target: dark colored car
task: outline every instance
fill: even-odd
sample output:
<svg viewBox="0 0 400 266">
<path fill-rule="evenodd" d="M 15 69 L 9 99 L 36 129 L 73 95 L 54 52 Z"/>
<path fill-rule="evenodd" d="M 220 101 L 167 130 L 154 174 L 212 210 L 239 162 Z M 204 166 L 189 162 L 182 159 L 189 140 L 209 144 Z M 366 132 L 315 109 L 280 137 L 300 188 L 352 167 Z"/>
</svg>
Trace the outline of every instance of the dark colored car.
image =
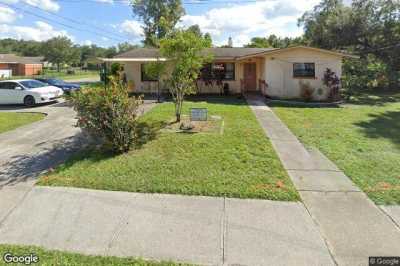
<svg viewBox="0 0 400 266">
<path fill-rule="evenodd" d="M 37 78 L 37 80 L 62 89 L 64 92 L 68 94 L 73 91 L 79 90 L 81 87 L 79 84 L 69 83 L 59 79 L 49 78 Z"/>
</svg>

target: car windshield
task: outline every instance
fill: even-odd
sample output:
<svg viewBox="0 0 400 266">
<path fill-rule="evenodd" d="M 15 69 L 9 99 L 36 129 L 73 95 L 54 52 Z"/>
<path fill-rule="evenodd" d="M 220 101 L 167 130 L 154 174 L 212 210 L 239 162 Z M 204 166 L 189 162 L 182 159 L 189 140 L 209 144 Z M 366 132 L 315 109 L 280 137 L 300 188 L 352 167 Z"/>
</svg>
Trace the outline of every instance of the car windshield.
<svg viewBox="0 0 400 266">
<path fill-rule="evenodd" d="M 64 81 L 56 79 L 50 79 L 46 80 L 46 82 L 52 85 L 64 85 L 65 83 Z"/>
<path fill-rule="evenodd" d="M 43 87 L 48 86 L 47 84 L 40 81 L 34 80 L 27 80 L 19 82 L 26 88 L 32 89 L 35 88 L 39 88 Z"/>
</svg>

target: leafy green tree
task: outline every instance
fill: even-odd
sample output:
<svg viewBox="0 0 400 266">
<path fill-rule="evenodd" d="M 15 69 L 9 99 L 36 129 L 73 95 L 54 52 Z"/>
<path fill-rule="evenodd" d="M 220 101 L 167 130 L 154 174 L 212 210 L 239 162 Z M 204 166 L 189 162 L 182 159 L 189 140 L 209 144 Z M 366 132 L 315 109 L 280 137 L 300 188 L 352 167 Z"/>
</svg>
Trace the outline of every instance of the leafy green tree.
<svg viewBox="0 0 400 266">
<path fill-rule="evenodd" d="M 138 45 L 133 45 L 127 42 L 122 42 L 124 43 L 119 43 L 117 46 L 118 53 L 122 53 L 139 47 Z"/>
<path fill-rule="evenodd" d="M 171 94 L 175 103 L 175 113 L 177 122 L 180 122 L 181 118 L 182 106 L 185 96 L 196 92 L 196 87 L 195 82 L 197 79 L 204 64 L 208 62 L 212 59 L 210 55 L 204 54 L 204 49 L 210 46 L 207 39 L 203 37 L 200 37 L 191 31 L 178 30 L 160 41 L 160 45 L 161 55 L 167 58 L 167 68 L 170 72 L 166 81 L 168 85 Z"/>
<path fill-rule="evenodd" d="M 263 37 L 253 37 L 250 43 L 244 46 L 244 47 L 253 48 L 265 48 L 272 47 L 270 43 L 268 42 L 267 38 Z"/>
<path fill-rule="evenodd" d="M 160 102 L 161 90 L 160 85 L 160 81 L 162 77 L 165 73 L 166 69 L 166 63 L 162 61 L 158 61 L 154 62 L 151 62 L 144 65 L 144 70 L 145 72 L 151 79 L 156 80 L 157 80 L 157 101 Z"/>
<path fill-rule="evenodd" d="M 372 54 L 377 60 L 386 63 L 386 74 L 390 88 L 398 88 L 399 84 L 400 60 L 400 2 L 391 0 L 353 0 L 351 7 L 345 6 L 341 0 L 324 0 L 310 12 L 306 12 L 299 21 L 299 25 L 303 25 L 305 30 L 305 38 L 309 40 L 311 45 L 323 48 L 332 49 L 345 49 L 357 53 L 369 64 L 375 64 L 370 59 Z M 362 76 L 375 76 L 370 74 Z M 369 69 L 375 69 L 372 65 Z"/>
<path fill-rule="evenodd" d="M 132 8 L 134 15 L 141 19 L 144 24 L 144 32 L 145 38 L 144 42 L 145 46 L 158 47 L 159 45 L 159 40 L 166 36 L 170 31 L 174 29 L 176 25 L 185 12 L 181 2 L 181 0 L 133 0 L 132 4 Z"/>
<path fill-rule="evenodd" d="M 271 36 L 263 37 L 256 37 L 252 38 L 250 43 L 244 46 L 245 47 L 260 48 L 284 48 L 292 46 L 304 45 L 307 44 L 304 38 L 302 37 L 291 38 L 287 37 L 283 38 L 278 37 L 275 35 L 269 35 Z"/>
<path fill-rule="evenodd" d="M 66 37 L 60 37 L 55 37 L 47 41 L 43 45 L 43 53 L 46 60 L 57 65 L 57 70 L 60 71 L 61 65 L 67 63 L 72 63 L 76 55 L 74 49 L 72 41 Z"/>
</svg>

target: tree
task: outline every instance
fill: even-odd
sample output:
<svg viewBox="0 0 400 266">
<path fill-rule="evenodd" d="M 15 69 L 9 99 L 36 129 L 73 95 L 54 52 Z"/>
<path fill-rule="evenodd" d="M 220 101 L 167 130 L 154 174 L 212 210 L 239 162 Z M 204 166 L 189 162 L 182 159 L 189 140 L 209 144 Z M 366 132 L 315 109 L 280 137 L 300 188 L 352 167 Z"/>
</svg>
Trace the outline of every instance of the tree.
<svg viewBox="0 0 400 266">
<path fill-rule="evenodd" d="M 177 122 L 180 122 L 181 118 L 182 106 L 185 96 L 196 92 L 196 87 L 195 82 L 197 79 L 204 64 L 211 61 L 211 56 L 204 54 L 204 49 L 209 47 L 209 42 L 205 37 L 200 37 L 191 31 L 179 30 L 169 35 L 167 38 L 161 40 L 160 45 L 161 43 L 160 49 L 161 55 L 167 58 L 167 68 L 170 72 L 166 81 L 175 104 L 175 113 Z"/>
<path fill-rule="evenodd" d="M 254 37 L 252 38 L 250 43 L 246 45 L 243 46 L 245 47 L 262 48 L 270 48 L 268 47 L 277 48 L 286 48 L 292 46 L 304 45 L 307 44 L 304 38 L 302 37 L 291 38 L 287 37 L 283 38 L 278 37 L 275 35 L 269 35 L 271 36 L 263 37 Z"/>
<path fill-rule="evenodd" d="M 72 41 L 66 37 L 62 36 L 58 37 L 55 37 L 47 41 L 43 45 L 43 53 L 46 60 L 57 65 L 57 70 L 60 71 L 61 64 L 67 63 L 71 63 L 76 55 L 74 50 Z"/>
<path fill-rule="evenodd" d="M 174 29 L 176 25 L 185 12 L 181 2 L 181 0 L 133 0 L 132 4 L 132 8 L 134 15 L 138 17 L 145 24 L 143 26 L 145 38 L 144 42 L 145 46 L 158 47 L 159 45 L 159 40 L 166 36 L 170 31 Z"/>
<path fill-rule="evenodd" d="M 400 57 L 400 2 L 391 0 L 354 0 L 351 7 L 347 7 L 339 0 L 324 0 L 310 12 L 306 12 L 299 21 L 299 25 L 303 25 L 305 30 L 305 37 L 310 41 L 311 45 L 328 49 L 345 49 L 357 53 L 369 64 L 370 55 L 386 64 L 386 73 L 391 88 L 399 87 Z"/>
<path fill-rule="evenodd" d="M 158 60 L 158 61 L 145 64 L 144 67 L 145 67 L 144 70 L 145 72 L 151 79 L 156 80 L 157 80 L 157 101 L 160 102 L 161 91 L 160 90 L 160 82 L 161 78 L 165 72 L 166 70 L 166 66 L 165 62 L 161 61 Z"/>
<path fill-rule="evenodd" d="M 270 43 L 268 42 L 267 38 L 263 37 L 253 37 L 250 43 L 246 45 L 244 45 L 244 47 L 253 48 L 265 48 L 272 47 Z"/>
<path fill-rule="evenodd" d="M 139 47 L 138 45 L 133 45 L 127 42 L 122 42 L 124 43 L 119 43 L 117 47 L 118 53 L 122 53 Z"/>
</svg>

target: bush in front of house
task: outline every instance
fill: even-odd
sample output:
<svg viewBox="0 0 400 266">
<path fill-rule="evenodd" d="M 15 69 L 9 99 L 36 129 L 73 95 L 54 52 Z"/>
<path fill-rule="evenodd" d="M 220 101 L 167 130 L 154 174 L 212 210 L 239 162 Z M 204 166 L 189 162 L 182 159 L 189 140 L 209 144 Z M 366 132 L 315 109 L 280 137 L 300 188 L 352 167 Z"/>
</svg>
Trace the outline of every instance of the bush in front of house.
<svg viewBox="0 0 400 266">
<path fill-rule="evenodd" d="M 103 147 L 111 150 L 116 153 L 121 153 L 129 151 L 133 146 L 137 140 L 137 123 L 139 106 L 143 102 L 141 97 L 129 97 L 127 86 L 120 82 L 114 77 L 110 79 L 110 84 L 106 89 L 101 87 L 87 88 L 72 94 L 71 98 L 74 108 L 77 112 L 77 116 L 78 120 L 77 125 L 88 132 L 92 136 L 103 141 Z"/>
<path fill-rule="evenodd" d="M 340 91 L 339 93 L 340 87 L 340 80 L 336 73 L 334 72 L 329 68 L 327 68 L 325 72 L 324 71 L 323 83 L 329 90 L 328 100 L 333 102 L 336 101 L 340 100 Z"/>
</svg>

